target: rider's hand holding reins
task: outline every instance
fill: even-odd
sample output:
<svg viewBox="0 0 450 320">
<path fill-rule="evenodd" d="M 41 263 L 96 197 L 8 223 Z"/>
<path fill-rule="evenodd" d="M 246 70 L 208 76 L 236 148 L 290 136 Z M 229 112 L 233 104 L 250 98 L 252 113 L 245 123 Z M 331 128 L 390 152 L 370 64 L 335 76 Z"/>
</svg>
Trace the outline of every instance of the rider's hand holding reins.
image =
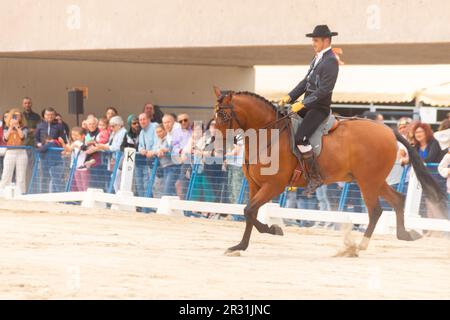
<svg viewBox="0 0 450 320">
<path fill-rule="evenodd" d="M 277 104 L 281 107 L 290 102 L 291 102 L 291 97 L 288 95 L 283 96 L 277 103 Z"/>
<path fill-rule="evenodd" d="M 293 112 L 297 112 L 304 108 L 304 104 L 303 103 L 299 101 L 299 102 L 294 103 L 291 107 L 291 111 Z"/>
</svg>

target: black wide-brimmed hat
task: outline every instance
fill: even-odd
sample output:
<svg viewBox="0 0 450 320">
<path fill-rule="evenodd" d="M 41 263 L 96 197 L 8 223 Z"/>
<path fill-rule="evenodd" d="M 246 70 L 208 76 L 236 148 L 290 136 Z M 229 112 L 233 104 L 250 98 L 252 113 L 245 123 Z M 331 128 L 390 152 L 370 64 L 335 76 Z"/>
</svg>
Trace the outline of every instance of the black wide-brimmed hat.
<svg viewBox="0 0 450 320">
<path fill-rule="evenodd" d="M 329 37 L 336 36 L 339 34 L 336 32 L 331 32 L 328 26 L 326 25 L 317 25 L 314 29 L 312 33 L 310 33 L 306 34 L 306 37 Z"/>
</svg>

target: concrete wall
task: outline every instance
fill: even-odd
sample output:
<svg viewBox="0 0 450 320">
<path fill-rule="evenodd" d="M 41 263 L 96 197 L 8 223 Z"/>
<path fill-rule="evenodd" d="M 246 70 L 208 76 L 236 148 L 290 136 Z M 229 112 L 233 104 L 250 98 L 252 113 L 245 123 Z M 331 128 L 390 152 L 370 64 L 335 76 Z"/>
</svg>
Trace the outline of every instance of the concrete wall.
<svg viewBox="0 0 450 320">
<path fill-rule="evenodd" d="M 303 35 L 317 24 L 326 23 L 340 32 L 339 41 L 344 44 L 417 43 L 449 42 L 450 1 L 446 0 L 306 0 L 231 0 L 227 1 L 211 0 L 134 0 L 125 2 L 121 0 L 18 0 L 0 2 L 0 28 L 3 32 L 0 41 L 0 52 L 93 49 L 222 46 L 296 45 L 310 43 Z"/>
<path fill-rule="evenodd" d="M 212 115 L 212 106 L 216 100 L 211 86 L 216 85 L 224 89 L 241 90 L 254 90 L 254 69 L 241 67 L 221 67 L 158 65 L 147 64 L 44 60 L 24 59 L 0 59 L 0 111 L 4 111 L 13 107 L 20 106 L 22 96 L 29 96 L 33 98 L 35 111 L 39 111 L 46 106 L 54 106 L 67 119 L 70 124 L 75 124 L 75 116 L 67 114 L 68 107 L 67 90 L 77 86 L 87 86 L 89 90 L 89 96 L 85 103 L 85 114 L 92 112 L 101 116 L 107 106 L 116 106 L 122 115 L 140 112 L 145 102 L 150 101 L 158 105 L 175 106 L 181 106 L 177 109 L 168 109 L 164 110 L 179 113 L 185 111 L 191 114 L 193 119 L 206 120 Z M 211 111 L 186 109 L 182 106 L 211 106 Z"/>
</svg>

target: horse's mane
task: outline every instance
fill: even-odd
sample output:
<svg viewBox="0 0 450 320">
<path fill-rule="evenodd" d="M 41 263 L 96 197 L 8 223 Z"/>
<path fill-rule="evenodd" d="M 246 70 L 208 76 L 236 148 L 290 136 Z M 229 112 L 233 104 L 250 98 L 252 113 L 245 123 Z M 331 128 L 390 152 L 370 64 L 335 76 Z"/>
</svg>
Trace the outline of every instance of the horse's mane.
<svg viewBox="0 0 450 320">
<path fill-rule="evenodd" d="M 269 106 L 277 113 L 280 111 L 268 100 L 264 97 L 255 93 L 247 91 L 242 91 L 234 93 L 236 95 L 242 95 L 249 96 L 255 98 L 260 101 Z"/>
</svg>

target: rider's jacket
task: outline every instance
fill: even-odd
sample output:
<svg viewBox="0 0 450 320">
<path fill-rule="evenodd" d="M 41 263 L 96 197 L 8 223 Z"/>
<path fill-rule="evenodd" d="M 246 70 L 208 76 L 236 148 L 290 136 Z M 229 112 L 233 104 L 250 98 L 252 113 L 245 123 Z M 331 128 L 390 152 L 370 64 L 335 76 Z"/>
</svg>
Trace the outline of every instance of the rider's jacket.
<svg viewBox="0 0 450 320">
<path fill-rule="evenodd" d="M 289 93 L 291 101 L 295 101 L 305 92 L 305 96 L 303 103 L 306 109 L 310 109 L 315 108 L 330 112 L 330 108 L 333 90 L 337 79 L 339 68 L 338 62 L 331 48 L 328 51 L 324 52 L 322 57 L 316 65 L 315 63 L 316 58 L 313 59 L 308 72 L 304 79 Z"/>
</svg>

